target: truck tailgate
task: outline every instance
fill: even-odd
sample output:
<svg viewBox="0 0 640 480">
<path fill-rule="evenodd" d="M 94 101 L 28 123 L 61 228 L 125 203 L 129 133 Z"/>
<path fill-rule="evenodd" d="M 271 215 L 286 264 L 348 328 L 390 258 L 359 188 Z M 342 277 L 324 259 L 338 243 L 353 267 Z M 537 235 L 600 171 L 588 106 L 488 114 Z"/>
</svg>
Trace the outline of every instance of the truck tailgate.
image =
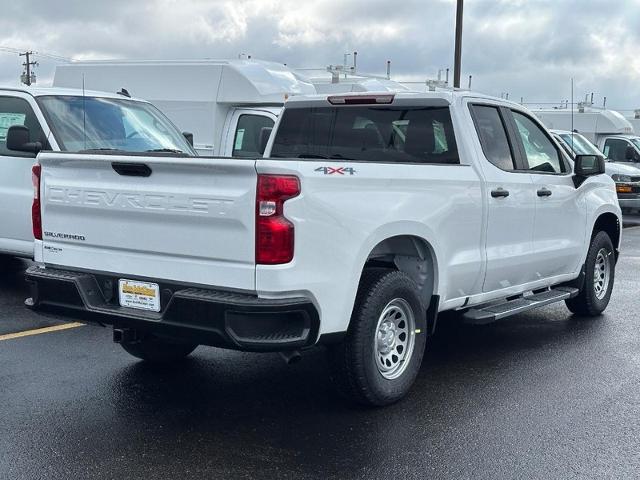
<svg viewBox="0 0 640 480">
<path fill-rule="evenodd" d="M 43 240 L 42 248 L 37 250 L 35 259 L 48 264 L 78 269 L 109 272 L 134 278 L 147 278 L 248 290 L 255 290 L 255 207 L 256 173 L 254 160 L 144 156 L 44 153 L 38 157 L 42 166 L 41 189 Z"/>
</svg>

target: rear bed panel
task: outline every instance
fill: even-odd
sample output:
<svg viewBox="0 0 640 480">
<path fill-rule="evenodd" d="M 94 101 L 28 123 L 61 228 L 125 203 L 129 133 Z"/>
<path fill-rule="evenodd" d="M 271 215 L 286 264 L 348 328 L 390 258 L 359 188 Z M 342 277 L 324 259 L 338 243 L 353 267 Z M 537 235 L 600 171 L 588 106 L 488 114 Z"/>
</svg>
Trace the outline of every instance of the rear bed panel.
<svg viewBox="0 0 640 480">
<path fill-rule="evenodd" d="M 88 270 L 107 271 L 135 277 L 145 277 L 247 290 L 255 290 L 255 265 L 254 228 L 256 178 L 255 161 L 238 159 L 153 157 L 47 153 L 38 157 L 43 166 L 41 183 L 43 228 L 44 233 L 42 255 L 44 263 Z M 145 164 L 153 171 L 149 177 L 119 175 L 112 167 L 113 162 Z"/>
</svg>

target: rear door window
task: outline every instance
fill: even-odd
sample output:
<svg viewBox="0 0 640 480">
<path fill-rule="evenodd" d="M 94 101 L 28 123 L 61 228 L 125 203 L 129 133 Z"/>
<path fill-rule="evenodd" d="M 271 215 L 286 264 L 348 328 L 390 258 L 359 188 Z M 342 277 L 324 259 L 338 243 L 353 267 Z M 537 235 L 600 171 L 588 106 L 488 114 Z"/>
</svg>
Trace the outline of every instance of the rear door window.
<svg viewBox="0 0 640 480">
<path fill-rule="evenodd" d="M 271 152 L 271 157 L 322 158 L 391 163 L 459 164 L 459 158 L 449 107 L 400 107 L 346 106 L 335 107 L 288 108 L 284 111 Z"/>
<path fill-rule="evenodd" d="M 260 137 L 262 128 L 272 128 L 275 122 L 269 117 L 261 115 L 244 114 L 239 117 L 235 133 L 232 154 L 233 157 L 260 157 L 263 155 L 259 151 Z"/>
<path fill-rule="evenodd" d="M 490 163 L 503 170 L 511 171 L 516 168 L 512 151 L 507 135 L 504 123 L 498 108 L 492 106 L 480 105 L 473 105 L 472 108 L 474 124 L 480 140 L 484 155 Z"/>
</svg>

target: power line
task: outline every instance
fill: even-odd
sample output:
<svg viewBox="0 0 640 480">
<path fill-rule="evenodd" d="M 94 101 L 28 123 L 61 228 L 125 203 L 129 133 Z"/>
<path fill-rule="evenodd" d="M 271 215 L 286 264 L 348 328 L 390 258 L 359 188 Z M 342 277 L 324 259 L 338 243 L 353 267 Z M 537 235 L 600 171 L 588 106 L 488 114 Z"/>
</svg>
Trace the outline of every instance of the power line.
<svg viewBox="0 0 640 480">
<path fill-rule="evenodd" d="M 0 46 L 0 51 L 8 53 L 19 54 L 23 52 L 23 50 L 21 50 L 9 47 Z"/>
<path fill-rule="evenodd" d="M 39 51 L 32 52 L 32 54 L 36 56 L 48 58 L 59 61 L 68 62 L 70 63 L 74 61 L 72 58 L 67 57 L 51 53 Z M 24 53 L 24 50 L 19 49 L 11 47 L 4 46 L 0 46 L 0 50 L 8 53 L 12 53 L 19 54 Z"/>
<path fill-rule="evenodd" d="M 42 57 L 50 58 L 51 59 L 65 62 L 70 63 L 74 61 L 72 58 L 62 56 L 54 54 L 42 52 L 41 51 L 37 51 L 36 50 L 35 55 Z"/>
</svg>

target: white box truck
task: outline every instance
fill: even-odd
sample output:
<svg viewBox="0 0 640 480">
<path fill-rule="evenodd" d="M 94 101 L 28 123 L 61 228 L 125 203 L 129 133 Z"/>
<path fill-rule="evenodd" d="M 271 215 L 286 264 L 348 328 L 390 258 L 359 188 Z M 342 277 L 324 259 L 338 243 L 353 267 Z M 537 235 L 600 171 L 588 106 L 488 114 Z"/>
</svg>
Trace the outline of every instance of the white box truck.
<svg viewBox="0 0 640 480">
<path fill-rule="evenodd" d="M 199 155 L 211 155 L 244 157 L 261 156 L 258 152 L 260 131 L 264 127 L 272 127 L 286 99 L 292 95 L 316 93 L 314 85 L 282 64 L 252 60 L 186 60 L 182 61 L 110 61 L 78 62 L 57 66 L 53 83 L 57 87 L 81 88 L 83 83 L 88 89 L 116 92 L 124 88 L 132 95 L 149 100 L 182 129 L 194 134 L 194 146 Z"/>
<path fill-rule="evenodd" d="M 265 128 L 272 128 L 287 99 L 295 95 L 323 93 L 406 91 L 406 87 L 390 80 L 360 76 L 352 76 L 331 84 L 323 80 L 313 80 L 282 64 L 252 59 L 227 60 L 111 61 L 78 62 L 57 66 L 53 86 L 80 88 L 84 84 L 88 88 L 114 92 L 124 89 L 131 94 L 150 101 L 166 114 L 177 126 L 193 134 L 195 148 L 200 155 L 212 155 L 230 157 L 259 157 L 260 132 Z"/>
</svg>

